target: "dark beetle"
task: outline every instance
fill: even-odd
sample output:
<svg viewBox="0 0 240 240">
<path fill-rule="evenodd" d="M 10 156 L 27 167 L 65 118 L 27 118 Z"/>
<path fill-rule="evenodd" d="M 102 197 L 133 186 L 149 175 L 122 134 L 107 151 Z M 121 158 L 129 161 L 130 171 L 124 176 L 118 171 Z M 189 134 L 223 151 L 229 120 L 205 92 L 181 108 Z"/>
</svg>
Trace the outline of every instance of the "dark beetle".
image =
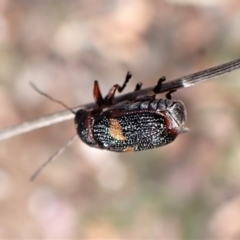
<svg viewBox="0 0 240 240">
<path fill-rule="evenodd" d="M 134 101 L 124 101 L 118 104 L 110 106 L 107 110 L 102 110 L 103 105 L 111 105 L 115 94 L 116 90 L 120 92 L 124 89 L 131 76 L 128 72 L 124 83 L 122 86 L 114 85 L 107 96 L 103 100 L 97 81 L 95 81 L 93 90 L 97 108 L 90 111 L 81 109 L 76 114 L 75 121 L 77 132 L 82 141 L 92 147 L 118 152 L 128 152 L 145 150 L 163 146 L 172 142 L 173 142 L 178 135 L 187 131 L 188 129 L 184 126 L 187 116 L 185 105 L 180 100 L 171 100 L 171 92 L 167 93 L 166 99 L 155 99 L 156 93 L 155 94 L 156 89 L 160 88 L 162 83 L 166 79 L 163 77 L 159 80 L 157 85 L 149 95 L 139 97 Z M 137 84 L 135 91 L 139 90 L 141 88 L 141 84 Z"/>
<path fill-rule="evenodd" d="M 60 104 L 75 114 L 75 123 L 78 135 L 86 144 L 92 147 L 118 152 L 129 152 L 145 150 L 163 146 L 172 142 L 180 134 L 189 130 L 184 126 L 187 116 L 185 105 L 180 101 L 171 99 L 172 90 L 166 94 L 166 99 L 155 99 L 156 95 L 161 87 L 165 77 L 160 78 L 156 86 L 153 90 L 146 95 L 140 96 L 133 101 L 124 101 L 114 105 L 113 101 L 116 90 L 120 92 L 124 89 L 132 74 L 128 73 L 122 86 L 114 85 L 110 90 L 107 96 L 103 100 L 97 81 L 94 82 L 93 94 L 96 102 L 97 107 L 92 110 L 87 110 L 81 109 L 76 113 L 70 108 L 60 101 L 53 98 L 47 94 L 41 91 L 33 84 L 31 84 L 34 89 L 51 100 Z M 47 165 L 58 156 L 72 143 L 75 138 L 76 134 L 69 140 L 68 144 L 61 148 L 56 152 L 45 162 L 39 167 L 31 177 L 30 179 L 32 182 Z M 142 85 L 140 83 L 136 85 L 135 91 L 139 91 Z M 103 110 L 107 105 L 108 109 L 104 111 Z"/>
</svg>

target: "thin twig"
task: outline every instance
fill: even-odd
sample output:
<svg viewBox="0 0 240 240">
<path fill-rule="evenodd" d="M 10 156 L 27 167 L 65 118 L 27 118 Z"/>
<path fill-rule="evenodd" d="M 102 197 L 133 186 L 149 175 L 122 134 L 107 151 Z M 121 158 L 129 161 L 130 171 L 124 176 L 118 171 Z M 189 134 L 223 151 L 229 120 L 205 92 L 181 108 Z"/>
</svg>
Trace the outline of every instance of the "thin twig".
<svg viewBox="0 0 240 240">
<path fill-rule="evenodd" d="M 240 58 L 233 61 L 211 68 L 176 79 L 171 81 L 165 82 L 162 84 L 161 89 L 157 92 L 160 93 L 169 92 L 169 91 L 187 87 L 193 86 L 194 84 L 218 77 L 219 76 L 235 70 L 240 68 Z M 75 116 L 67 110 L 63 111 L 52 114 L 30 121 L 28 121 L 18 125 L 12 127 L 6 128 L 0 131 L 0 140 L 4 140 L 33 130 L 52 125 L 61 122 L 72 119 Z M 138 91 L 132 92 L 125 94 L 119 96 L 114 99 L 114 104 L 118 103 L 125 100 L 134 100 L 138 96 L 146 94 L 152 91 L 153 87 L 149 87 L 151 88 L 146 88 Z M 97 105 L 94 103 L 90 103 L 85 105 L 84 105 L 73 108 L 74 112 L 75 111 L 81 108 L 88 109 L 92 109 Z"/>
</svg>

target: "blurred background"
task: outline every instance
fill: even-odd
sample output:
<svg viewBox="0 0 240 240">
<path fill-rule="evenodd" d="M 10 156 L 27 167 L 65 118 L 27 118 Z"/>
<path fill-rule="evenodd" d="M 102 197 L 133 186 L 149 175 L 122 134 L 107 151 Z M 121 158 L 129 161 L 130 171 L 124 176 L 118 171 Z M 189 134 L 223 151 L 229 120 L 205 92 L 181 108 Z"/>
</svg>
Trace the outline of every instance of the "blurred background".
<svg viewBox="0 0 240 240">
<path fill-rule="evenodd" d="M 66 143 L 75 132 L 73 121 L 68 121 L 24 134 L 0 142 L 0 239 L 11 239 L 48 239 L 52 238 L 71 239 L 200 239 L 240 239 L 240 125 L 239 121 L 240 101 L 239 95 L 240 83 L 240 70 L 210 81 L 173 93 L 174 98 L 182 100 L 188 109 L 188 120 L 186 125 L 191 131 L 178 137 L 172 144 L 161 148 L 135 153 L 116 153 L 90 148 L 78 139 L 59 159 L 47 167 L 33 183 L 29 182 L 29 178 L 40 164 Z M 236 0 L 157 0 L 47 0 L 0 0 L 0 125 L 1 129 L 59 111 L 64 109 L 35 92 L 29 85 L 29 81 L 33 81 L 39 88 L 70 106 L 75 106 L 93 101 L 92 93 L 93 81 L 98 78 L 104 96 L 113 84 L 122 84 L 127 71 L 131 71 L 133 77 L 124 92 L 129 92 L 133 90 L 137 82 L 143 82 L 143 87 L 154 86 L 159 78 L 164 75 L 169 80 L 221 64 L 240 57 L 240 2 Z"/>
</svg>

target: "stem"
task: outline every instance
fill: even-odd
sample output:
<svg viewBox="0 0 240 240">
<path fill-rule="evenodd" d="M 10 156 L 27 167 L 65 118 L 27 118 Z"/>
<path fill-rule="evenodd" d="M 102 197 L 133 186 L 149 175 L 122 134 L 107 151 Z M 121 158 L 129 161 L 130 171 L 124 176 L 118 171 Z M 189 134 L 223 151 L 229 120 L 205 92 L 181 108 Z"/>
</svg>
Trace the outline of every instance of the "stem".
<svg viewBox="0 0 240 240">
<path fill-rule="evenodd" d="M 235 60 L 234 60 L 221 65 L 214 67 L 182 77 L 168 82 L 164 82 L 161 87 L 161 89 L 156 93 L 161 93 L 168 92 L 172 90 L 177 90 L 177 89 L 189 87 L 201 82 L 215 78 L 226 73 L 231 72 L 240 68 L 240 58 Z M 68 110 L 63 111 L 48 115 L 31 121 L 27 121 L 20 124 L 12 127 L 6 128 L 0 131 L 0 140 L 4 140 L 33 130 L 48 126 L 74 118 L 74 115 Z M 124 94 L 114 98 L 114 104 L 118 103 L 125 100 L 134 100 L 138 96 L 147 94 L 152 91 L 154 87 L 147 88 L 137 91 Z M 87 109 L 91 109 L 97 106 L 95 103 L 91 103 L 73 108 L 75 111 L 81 108 Z"/>
</svg>

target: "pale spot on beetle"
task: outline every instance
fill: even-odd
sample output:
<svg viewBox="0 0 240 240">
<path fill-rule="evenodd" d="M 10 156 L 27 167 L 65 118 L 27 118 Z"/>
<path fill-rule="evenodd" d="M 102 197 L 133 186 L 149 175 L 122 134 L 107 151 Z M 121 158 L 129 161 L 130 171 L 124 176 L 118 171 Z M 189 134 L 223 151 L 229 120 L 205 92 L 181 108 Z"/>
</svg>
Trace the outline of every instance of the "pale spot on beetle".
<svg viewBox="0 0 240 240">
<path fill-rule="evenodd" d="M 124 152 L 134 152 L 134 147 L 128 147 L 124 149 Z"/>
<path fill-rule="evenodd" d="M 123 134 L 122 128 L 118 121 L 115 119 L 109 119 L 110 123 L 109 132 L 110 136 L 114 138 L 115 140 L 124 141 L 126 140 L 126 138 Z"/>
</svg>

